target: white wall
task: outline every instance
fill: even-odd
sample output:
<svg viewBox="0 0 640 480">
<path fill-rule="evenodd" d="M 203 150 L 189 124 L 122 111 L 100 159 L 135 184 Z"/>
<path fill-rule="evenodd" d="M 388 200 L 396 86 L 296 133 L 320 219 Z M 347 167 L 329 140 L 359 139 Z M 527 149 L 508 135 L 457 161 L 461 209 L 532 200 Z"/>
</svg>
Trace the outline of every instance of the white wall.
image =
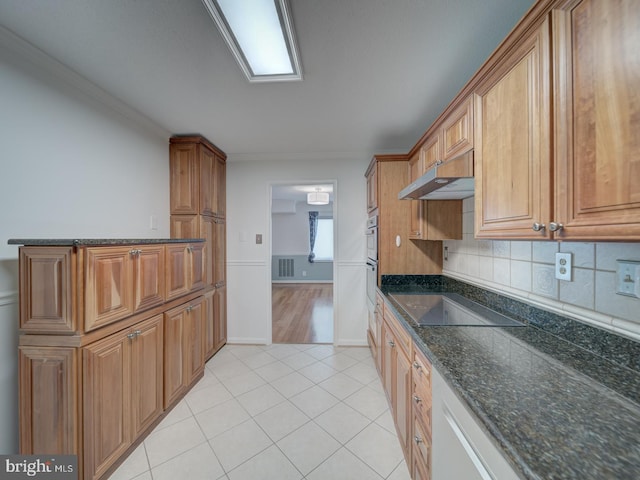
<svg viewBox="0 0 640 480">
<path fill-rule="evenodd" d="M 228 288 L 228 340 L 232 343 L 271 343 L 271 308 L 270 271 L 271 237 L 269 233 L 270 219 L 270 185 L 281 183 L 328 183 L 334 179 L 337 183 L 335 194 L 334 227 L 338 243 L 334 255 L 334 269 L 335 337 L 335 343 L 342 345 L 366 345 L 365 260 L 364 234 L 366 223 L 366 185 L 364 173 L 371 158 L 352 156 L 337 159 L 311 158 L 307 155 L 304 161 L 273 160 L 235 161 L 231 155 L 227 164 L 227 266 Z M 255 245 L 255 233 L 263 233 L 263 245 Z"/>
<path fill-rule="evenodd" d="M 296 213 L 272 214 L 272 255 L 309 255 L 309 211 L 318 211 L 321 216 L 327 211 L 330 216 L 332 213 L 332 205 L 320 206 L 311 206 L 303 202 L 296 202 Z"/>
<path fill-rule="evenodd" d="M 557 312 L 618 333 L 640 341 L 640 299 L 615 294 L 616 259 L 623 259 L 640 261 L 640 243 L 599 242 L 509 241 L 474 240 L 473 236 L 474 214 L 473 197 L 463 201 L 463 241 L 444 241 L 444 247 L 448 247 L 448 261 L 444 262 L 443 274 L 495 290 Z M 573 282 L 555 280 L 554 264 L 556 252 L 569 252 L 573 254 Z"/>
<path fill-rule="evenodd" d="M 0 159 L 0 324 L 0 453 L 17 453 L 17 337 L 18 315 L 17 297 L 18 281 L 17 267 L 18 247 L 6 245 L 9 238 L 130 237 L 151 238 L 169 236 L 169 193 L 168 134 L 137 116 L 96 88 L 0 29 L 0 143 L 3 147 Z M 157 215 L 158 230 L 149 230 L 149 215 Z"/>
</svg>

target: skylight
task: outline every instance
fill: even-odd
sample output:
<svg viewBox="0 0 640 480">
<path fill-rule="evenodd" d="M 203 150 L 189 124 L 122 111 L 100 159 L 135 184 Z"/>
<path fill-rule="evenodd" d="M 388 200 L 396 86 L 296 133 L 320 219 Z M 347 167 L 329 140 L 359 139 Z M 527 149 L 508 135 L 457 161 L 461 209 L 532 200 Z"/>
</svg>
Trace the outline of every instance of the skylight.
<svg viewBox="0 0 640 480">
<path fill-rule="evenodd" d="M 302 80 L 301 66 L 297 50 L 292 21 L 287 0 L 201 0 L 214 20 L 229 47 L 249 81 L 256 82 Z"/>
</svg>

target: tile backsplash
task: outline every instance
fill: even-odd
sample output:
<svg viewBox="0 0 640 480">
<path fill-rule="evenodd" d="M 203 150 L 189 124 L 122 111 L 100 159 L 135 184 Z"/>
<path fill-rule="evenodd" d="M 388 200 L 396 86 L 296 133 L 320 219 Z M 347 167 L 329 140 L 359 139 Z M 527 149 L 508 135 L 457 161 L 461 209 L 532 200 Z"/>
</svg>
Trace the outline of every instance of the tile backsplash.
<svg viewBox="0 0 640 480">
<path fill-rule="evenodd" d="M 616 259 L 640 260 L 640 243 L 596 242 L 510 241 L 474 240 L 474 197 L 463 200 L 463 240 L 444 241 L 445 259 L 442 270 L 445 275 L 473 283 L 586 322 L 640 340 L 640 299 L 615 294 Z M 562 281 L 555 279 L 555 255 L 558 251 L 572 253 L 573 264 L 572 281 Z"/>
</svg>

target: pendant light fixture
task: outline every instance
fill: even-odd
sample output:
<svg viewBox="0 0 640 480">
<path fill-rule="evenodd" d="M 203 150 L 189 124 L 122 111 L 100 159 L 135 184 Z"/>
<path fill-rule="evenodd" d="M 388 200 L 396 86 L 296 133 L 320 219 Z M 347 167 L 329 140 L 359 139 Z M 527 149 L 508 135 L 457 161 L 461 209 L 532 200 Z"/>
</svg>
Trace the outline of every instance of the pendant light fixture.
<svg viewBox="0 0 640 480">
<path fill-rule="evenodd" d="M 310 205 L 327 205 L 329 202 L 329 193 L 325 192 L 322 192 L 320 188 L 317 186 L 314 192 L 307 193 L 307 203 Z"/>
</svg>

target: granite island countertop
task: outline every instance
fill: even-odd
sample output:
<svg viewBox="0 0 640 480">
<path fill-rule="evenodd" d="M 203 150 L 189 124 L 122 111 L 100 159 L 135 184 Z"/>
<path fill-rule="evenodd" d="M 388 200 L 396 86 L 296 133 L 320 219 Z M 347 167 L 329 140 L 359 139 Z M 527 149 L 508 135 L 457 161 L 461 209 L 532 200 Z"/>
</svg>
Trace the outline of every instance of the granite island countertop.
<svg viewBox="0 0 640 480">
<path fill-rule="evenodd" d="M 550 331 L 554 328 L 548 316 L 530 310 L 524 305 L 502 305 L 499 296 L 493 298 L 497 310 L 504 314 L 511 309 L 513 318 L 525 322 L 526 327 L 472 326 L 418 326 L 409 315 L 389 294 L 440 292 L 454 290 L 476 300 L 484 295 L 480 289 L 449 279 L 418 285 L 383 285 L 382 290 L 386 301 L 415 342 L 475 417 L 491 439 L 501 450 L 520 476 L 529 479 L 623 479 L 640 478 L 640 371 L 636 368 L 640 357 L 640 344 L 586 325 L 575 325 L 576 321 L 564 319 L 567 332 Z M 593 336 L 604 337 L 610 352 L 603 357 L 600 344 L 593 347 L 597 353 L 588 350 L 585 339 Z M 521 316 L 523 312 L 531 313 L 532 322 Z M 572 335 L 576 337 L 578 345 L 570 341 Z"/>
<path fill-rule="evenodd" d="M 104 238 L 93 238 L 89 239 L 85 238 L 55 239 L 49 239 L 44 238 L 40 239 L 9 239 L 7 243 L 11 245 L 38 246 L 115 246 L 138 245 L 154 244 L 173 243 L 202 243 L 206 239 L 198 238 L 186 238 L 182 239 L 170 238 L 172 239 L 160 238 L 128 239 Z"/>
</svg>

